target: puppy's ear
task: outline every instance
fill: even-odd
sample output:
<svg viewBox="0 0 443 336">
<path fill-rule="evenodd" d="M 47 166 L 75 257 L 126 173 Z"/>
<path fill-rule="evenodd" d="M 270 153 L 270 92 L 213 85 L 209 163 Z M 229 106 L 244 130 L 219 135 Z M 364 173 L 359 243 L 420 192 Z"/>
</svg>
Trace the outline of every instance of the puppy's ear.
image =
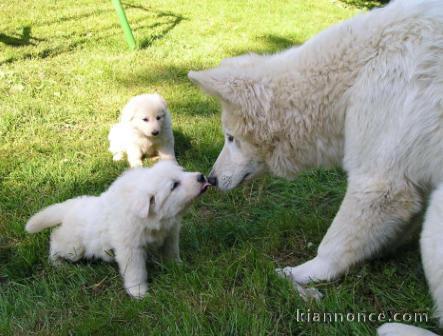
<svg viewBox="0 0 443 336">
<path fill-rule="evenodd" d="M 155 96 L 159 103 L 166 109 L 167 107 L 167 103 L 165 99 L 159 94 L 158 93 L 154 93 L 153 96 Z"/>
<path fill-rule="evenodd" d="M 252 118 L 260 118 L 269 111 L 271 106 L 272 91 L 261 79 L 250 78 L 246 75 L 240 75 L 238 69 L 232 68 L 228 65 L 204 71 L 189 71 L 188 77 L 210 95 L 215 96 L 231 104 L 240 108 Z"/>
<path fill-rule="evenodd" d="M 147 218 L 155 205 L 155 197 L 152 195 L 150 195 L 146 198 L 139 198 L 137 202 L 135 202 L 134 207 L 134 209 L 138 217 L 143 218 Z"/>
<path fill-rule="evenodd" d="M 155 212 L 156 214 L 160 214 L 161 212 L 161 208 L 163 207 L 164 203 L 171 192 L 169 188 L 168 187 L 164 187 L 154 195 L 154 204 L 152 208 Z"/>
<path fill-rule="evenodd" d="M 135 116 L 135 112 L 134 105 L 132 101 L 129 101 L 123 108 L 120 117 L 120 121 L 123 122 L 130 122 Z"/>
</svg>

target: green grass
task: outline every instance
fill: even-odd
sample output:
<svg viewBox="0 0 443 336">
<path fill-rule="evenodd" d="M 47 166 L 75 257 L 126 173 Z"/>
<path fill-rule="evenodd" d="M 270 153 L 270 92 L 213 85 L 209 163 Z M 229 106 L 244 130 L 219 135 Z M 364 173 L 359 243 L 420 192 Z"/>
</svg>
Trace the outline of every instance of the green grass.
<svg viewBox="0 0 443 336">
<path fill-rule="evenodd" d="M 203 94 L 186 79 L 188 70 L 211 67 L 224 58 L 249 51 L 274 52 L 304 41 L 326 27 L 374 5 L 375 1 L 338 0 L 258 1 L 180 1 L 164 0 L 126 2 L 127 14 L 142 50 L 129 52 L 110 1 L 24 1 L 12 0 L 0 3 L 2 18 L 0 25 L 0 335 L 56 334 L 177 335 L 371 335 L 378 323 L 339 323 L 332 325 L 295 322 L 296 310 L 324 312 L 400 312 L 431 311 L 432 305 L 421 269 L 417 246 L 413 245 L 383 259 L 377 259 L 353 270 L 340 281 L 319 285 L 326 298 L 319 303 L 303 303 L 288 282 L 275 276 L 274 267 L 298 264 L 311 258 L 338 208 L 346 187 L 344 173 L 335 170 L 307 172 L 292 182 L 268 177 L 225 194 L 213 190 L 197 201 L 186 216 L 181 240 L 183 265 L 159 265 L 154 258 L 149 263 L 150 294 L 142 301 L 131 300 L 125 293 L 115 265 L 101 262 L 70 264 L 55 269 L 47 263 L 49 232 L 27 236 L 23 228 L 29 216 L 44 206 L 82 194 L 99 194 L 127 167 L 124 163 L 114 164 L 107 150 L 107 131 L 128 98 L 139 93 L 157 91 L 168 100 L 173 116 L 179 162 L 188 169 L 208 172 L 222 145 L 218 103 Z M 435 328 L 434 320 L 427 325 Z"/>
</svg>

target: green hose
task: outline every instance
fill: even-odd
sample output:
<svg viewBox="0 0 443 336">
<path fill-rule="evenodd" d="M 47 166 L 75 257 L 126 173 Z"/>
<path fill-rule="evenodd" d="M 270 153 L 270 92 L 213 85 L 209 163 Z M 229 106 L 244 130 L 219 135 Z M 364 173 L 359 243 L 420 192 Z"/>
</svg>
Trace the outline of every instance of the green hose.
<svg viewBox="0 0 443 336">
<path fill-rule="evenodd" d="M 123 29 L 125 37 L 130 49 L 132 50 L 136 49 L 137 45 L 130 26 L 127 19 L 125 12 L 120 0 L 112 0 L 114 6 L 117 12 L 117 14 L 119 18 L 120 23 Z"/>
</svg>

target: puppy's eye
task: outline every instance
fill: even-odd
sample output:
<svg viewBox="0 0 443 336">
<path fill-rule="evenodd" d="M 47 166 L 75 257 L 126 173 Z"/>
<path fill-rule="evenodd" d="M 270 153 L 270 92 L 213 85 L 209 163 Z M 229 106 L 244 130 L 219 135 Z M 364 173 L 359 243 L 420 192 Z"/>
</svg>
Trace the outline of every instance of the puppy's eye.
<svg viewBox="0 0 443 336">
<path fill-rule="evenodd" d="M 180 182 L 176 181 L 175 180 L 172 186 L 171 191 L 175 190 L 180 184 Z"/>
<path fill-rule="evenodd" d="M 157 116 L 156 119 L 159 120 L 161 119 L 161 116 Z"/>
<path fill-rule="evenodd" d="M 232 135 L 227 135 L 228 142 L 233 142 L 234 138 Z"/>
<path fill-rule="evenodd" d="M 149 118 L 143 118 L 142 120 L 145 122 L 149 122 Z"/>
</svg>

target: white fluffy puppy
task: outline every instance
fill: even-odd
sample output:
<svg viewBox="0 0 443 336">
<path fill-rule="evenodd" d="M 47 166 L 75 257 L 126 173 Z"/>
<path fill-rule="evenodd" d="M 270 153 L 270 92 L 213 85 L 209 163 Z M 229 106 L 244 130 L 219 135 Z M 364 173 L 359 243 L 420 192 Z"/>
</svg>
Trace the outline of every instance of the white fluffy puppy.
<svg viewBox="0 0 443 336">
<path fill-rule="evenodd" d="M 161 249 L 165 258 L 179 260 L 179 235 L 181 224 L 181 215 L 186 206 L 196 197 L 206 190 L 209 185 L 202 174 L 195 172 L 186 172 L 172 160 L 166 160 L 158 163 L 151 168 L 138 168 L 128 170 L 121 176 L 100 196 L 81 196 L 48 207 L 31 217 L 26 226 L 26 230 L 31 233 L 60 224 L 51 234 L 50 249 L 50 260 L 57 263 L 62 258 L 75 262 L 82 258 L 98 258 L 108 261 L 117 260 L 126 291 L 132 296 L 138 298 L 143 297 L 148 289 L 144 247 L 148 245 Z"/>
<path fill-rule="evenodd" d="M 142 160 L 143 156 L 152 157 L 157 155 L 162 159 L 175 159 L 174 146 L 171 117 L 164 99 L 158 94 L 141 94 L 130 99 L 123 109 L 120 118 L 120 122 L 112 126 L 108 138 L 110 143 L 109 150 L 113 155 L 114 162 L 122 159 L 126 152 L 128 161 L 131 167 L 138 167 L 142 166 Z"/>
</svg>

